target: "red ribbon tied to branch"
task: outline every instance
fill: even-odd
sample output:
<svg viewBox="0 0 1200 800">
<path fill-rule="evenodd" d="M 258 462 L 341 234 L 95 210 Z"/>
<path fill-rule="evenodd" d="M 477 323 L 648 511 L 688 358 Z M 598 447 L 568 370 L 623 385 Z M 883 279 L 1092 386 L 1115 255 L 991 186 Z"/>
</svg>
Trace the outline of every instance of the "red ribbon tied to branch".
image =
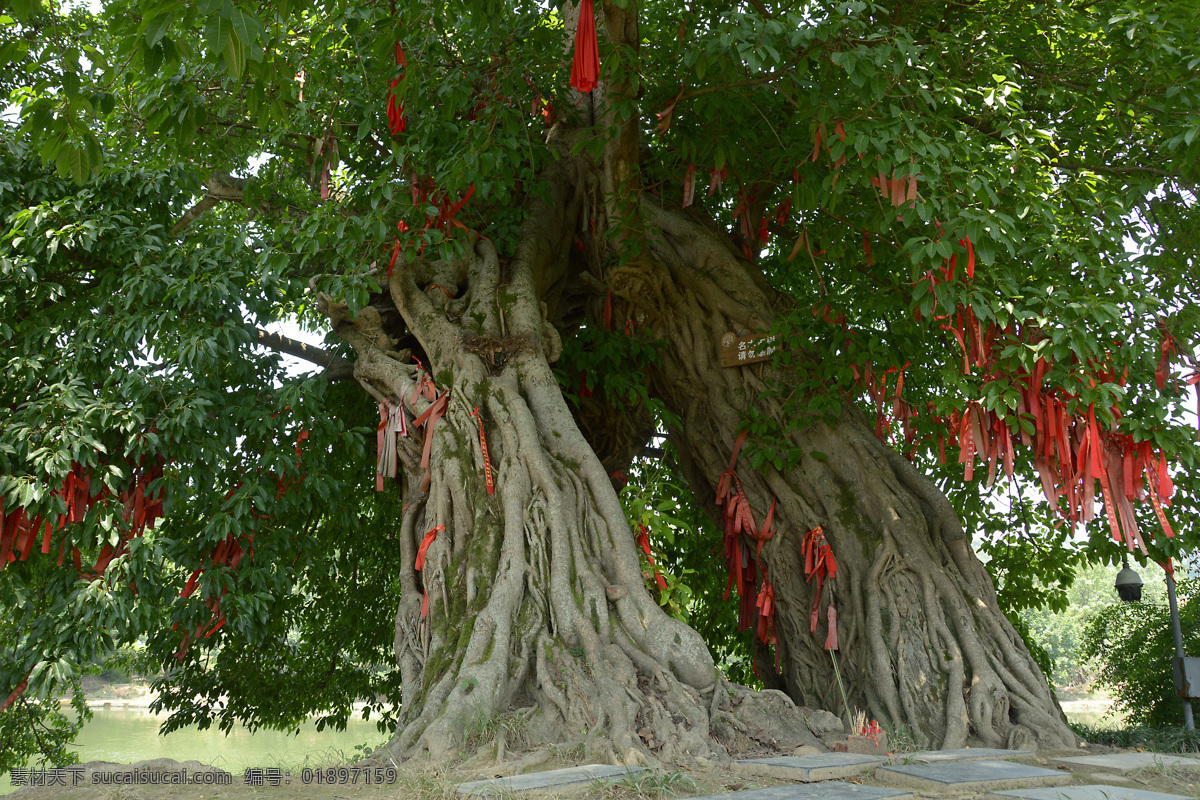
<svg viewBox="0 0 1200 800">
<path fill-rule="evenodd" d="M 403 108 L 403 101 L 399 100 L 395 92 L 403 73 L 392 80 L 390 84 L 391 89 L 388 96 L 387 113 L 390 131 L 395 135 L 406 131 L 406 121 Z M 405 54 L 399 42 L 395 43 L 395 62 L 397 66 L 402 67 L 406 65 L 406 59 Z"/>
<path fill-rule="evenodd" d="M 425 533 L 417 554 L 415 562 L 415 569 L 420 572 L 424 569 L 426 562 L 427 550 L 433 542 L 436 537 L 437 533 L 445 530 L 444 524 L 439 524 Z M 428 615 L 428 595 L 426 591 L 423 595 L 421 614 L 422 618 Z"/>
<path fill-rule="evenodd" d="M 487 494 L 492 495 L 495 493 L 494 486 L 492 469 L 483 421 L 479 411 L 479 407 L 476 405 L 471 415 L 477 418 L 479 425 L 480 444 L 482 456 L 484 464 L 484 472 Z"/>
<path fill-rule="evenodd" d="M 778 640 L 774 622 L 775 608 L 775 601 L 773 588 L 764 566 L 763 582 L 757 598 L 756 605 L 758 612 L 758 618 L 757 635 L 764 644 L 777 644 Z"/>
<path fill-rule="evenodd" d="M 653 557 L 648 535 L 648 527 L 643 523 L 639 523 L 639 532 L 637 540 L 650 565 L 653 569 L 658 586 L 662 591 L 666 591 L 668 587 L 664 578 L 655 567 L 656 562 Z"/>
<path fill-rule="evenodd" d="M 589 93 L 598 85 L 599 67 L 597 35 L 593 0 L 583 0 L 580 4 L 575 41 L 574 57 L 570 81 L 570 85 L 581 92 Z"/>
<path fill-rule="evenodd" d="M 424 492 L 428 490 L 431 482 L 430 460 L 434 427 L 444 414 L 447 408 L 449 397 L 449 389 L 433 401 L 414 421 L 414 426 L 418 428 L 425 426 L 422 457 L 420 464 L 423 474 L 420 491 Z M 432 380 L 426 386 L 433 387 Z"/>
<path fill-rule="evenodd" d="M 396 436 L 407 436 L 407 422 L 402 404 L 395 404 L 386 399 L 379 404 L 380 422 L 377 429 L 377 475 L 376 491 L 384 491 L 384 478 L 394 478 L 396 474 L 397 459 Z"/>
<path fill-rule="evenodd" d="M 832 549 L 826 539 L 822 527 L 818 526 L 806 533 L 803 544 L 803 551 L 805 559 L 805 576 L 808 581 L 816 581 L 813 606 L 810 618 L 810 632 L 816 632 L 820 598 L 825 579 L 831 579 L 836 576 L 837 565 Z"/>
<path fill-rule="evenodd" d="M 694 199 L 695 185 L 695 174 L 696 172 L 695 165 L 689 163 L 688 167 L 685 173 L 683 188 L 682 207 L 686 208 L 692 204 Z"/>
<path fill-rule="evenodd" d="M 8 696 L 2 705 L 0 705 L 0 712 L 2 712 L 15 702 L 26 689 L 28 686 L 29 675 L 32 673 L 32 669 L 25 677 L 14 689 Z"/>
</svg>

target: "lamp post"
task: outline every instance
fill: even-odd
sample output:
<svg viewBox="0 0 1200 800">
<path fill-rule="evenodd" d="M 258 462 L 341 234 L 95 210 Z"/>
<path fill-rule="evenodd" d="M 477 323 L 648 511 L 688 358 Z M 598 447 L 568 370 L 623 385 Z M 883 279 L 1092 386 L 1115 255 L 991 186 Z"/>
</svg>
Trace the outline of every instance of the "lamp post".
<svg viewBox="0 0 1200 800">
<path fill-rule="evenodd" d="M 1195 730 L 1195 726 L 1190 696 L 1191 692 L 1187 678 L 1187 663 L 1184 656 L 1183 643 L 1174 579 L 1171 569 L 1164 569 L 1170 612 L 1175 654 L 1173 665 L 1176 682 L 1182 700 L 1185 730 Z M 1123 568 L 1116 576 L 1115 587 L 1121 600 L 1125 602 L 1138 602 L 1141 598 L 1143 584 L 1137 572 L 1128 567 L 1127 556 L 1123 555 Z"/>
<path fill-rule="evenodd" d="M 1174 580 L 1172 570 L 1166 568 L 1164 571 L 1170 609 L 1175 652 L 1174 670 L 1176 675 L 1177 686 L 1181 686 L 1181 692 L 1184 715 L 1185 729 L 1189 731 L 1195 730 L 1191 701 L 1190 697 L 1191 691 L 1186 680 L 1185 660 L 1181 627 Z"/>
<path fill-rule="evenodd" d="M 1137 602 L 1141 599 L 1143 583 L 1138 573 L 1128 566 L 1127 557 L 1123 556 L 1123 569 L 1118 572 L 1115 582 L 1115 587 L 1121 600 L 1125 602 Z"/>
</svg>

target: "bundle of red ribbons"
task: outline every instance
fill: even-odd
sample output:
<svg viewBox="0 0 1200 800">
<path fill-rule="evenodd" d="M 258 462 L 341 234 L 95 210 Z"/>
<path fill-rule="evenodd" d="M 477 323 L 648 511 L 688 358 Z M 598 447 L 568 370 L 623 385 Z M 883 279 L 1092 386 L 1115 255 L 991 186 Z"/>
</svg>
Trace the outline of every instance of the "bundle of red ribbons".
<svg viewBox="0 0 1200 800">
<path fill-rule="evenodd" d="M 82 522 L 88 510 L 111 497 L 109 490 L 101 483 L 97 491 L 92 493 L 92 470 L 74 463 L 61 488 L 52 493 L 64 498 L 67 513 L 59 516 L 55 523 L 36 515 L 31 517 L 24 508 L 18 507 L 6 513 L 0 497 L 0 570 L 16 559 L 15 552 L 21 553 L 20 560 L 25 562 L 36 547 L 36 539 L 40 533 L 42 555 L 50 552 L 53 533 L 61 530 L 69 523 Z M 141 535 L 147 527 L 153 528 L 156 520 L 162 516 L 162 489 L 152 497 L 148 495 L 150 483 L 162 477 L 162 460 L 133 470 L 130 486 L 117 497 L 122 506 L 121 520 L 127 525 L 120 542 L 115 548 L 106 542 L 88 578 L 95 579 L 102 577 L 111 561 L 125 554 L 130 540 Z M 80 550 L 73 548 L 72 555 L 76 568 L 82 569 Z M 66 541 L 65 534 L 60 543 L 58 565 L 62 566 Z"/>
<path fill-rule="evenodd" d="M 807 581 L 816 583 L 813 593 L 813 604 L 810 616 L 810 632 L 816 632 L 818 624 L 820 599 L 826 579 L 832 579 L 836 576 L 837 566 L 833 551 L 826 538 L 820 525 L 806 533 L 802 547 L 805 560 L 805 576 Z M 836 607 L 831 597 L 828 607 L 827 614 L 828 631 L 825 649 L 833 650 L 838 648 Z"/>
<path fill-rule="evenodd" d="M 757 590 L 757 562 L 761 557 L 762 547 L 775 533 L 773 526 L 775 503 L 774 499 L 762 527 L 756 526 L 748 498 L 735 471 L 736 463 L 747 434 L 744 430 L 735 441 L 729 464 L 718 483 L 716 503 L 722 514 L 724 533 L 724 555 L 730 570 L 725 599 L 735 586 L 739 599 L 739 630 L 747 630 L 757 616 L 757 632 L 764 643 L 773 644 L 776 640 L 773 618 L 775 613 L 774 592 L 764 568 L 761 588 Z M 758 544 L 753 554 L 742 537 L 742 533 Z"/>
<path fill-rule="evenodd" d="M 979 374 L 984 380 L 1015 388 L 1018 395 L 1017 407 L 1001 415 L 972 401 L 962 410 L 939 416 L 931 406 L 921 411 L 902 398 L 907 364 L 876 373 L 869 362 L 851 369 L 876 408 L 876 437 L 900 445 L 893 436 L 893 422 L 903 430 L 903 446 L 912 454 L 921 439 L 936 440 L 939 460 L 945 462 L 947 442 L 958 447 L 965 480 L 974 480 L 977 457 L 986 463 L 989 488 L 1001 470 L 1011 478 L 1018 444 L 1030 448 L 1043 492 L 1050 506 L 1071 525 L 1094 518 L 1094 501 L 1101 498 L 1113 540 L 1146 553 L 1145 537 L 1134 512 L 1133 502 L 1149 502 L 1166 537 L 1175 535 L 1165 512 L 1174 490 L 1163 451 L 1120 430 L 1121 411 L 1115 402 L 1105 409 L 1079 404 L 1077 395 L 1050 385 L 1046 378 L 1055 364 L 1043 355 L 1030 370 L 1015 370 L 1002 363 L 1001 353 L 1015 345 L 1027 347 L 1045 340 L 1048 334 L 1036 325 L 998 324 L 981 320 L 970 306 L 957 306 L 949 312 L 933 314 L 932 320 L 951 335 L 961 351 L 963 375 Z M 976 266 L 973 241 L 965 236 L 957 241 L 967 257 L 964 274 L 958 274 L 958 253 L 919 279 L 930 283 L 930 290 L 957 280 L 973 280 Z M 1103 382 L 1125 386 L 1126 372 L 1119 373 L 1108 357 L 1073 368 L 1090 389 Z M 1180 349 L 1164 323 L 1159 325 L 1162 339 L 1155 378 L 1159 391 L 1167 391 L 1170 363 Z M 843 328 L 849 340 L 855 336 L 842 315 L 834 315 L 827 303 L 811 313 Z M 898 194 L 900 180 L 879 177 L 880 190 Z M 1182 384 L 1200 385 L 1199 372 L 1183 379 Z M 897 375 L 892 388 L 888 375 Z M 1200 418 L 1200 389 L 1196 398 Z"/>
</svg>

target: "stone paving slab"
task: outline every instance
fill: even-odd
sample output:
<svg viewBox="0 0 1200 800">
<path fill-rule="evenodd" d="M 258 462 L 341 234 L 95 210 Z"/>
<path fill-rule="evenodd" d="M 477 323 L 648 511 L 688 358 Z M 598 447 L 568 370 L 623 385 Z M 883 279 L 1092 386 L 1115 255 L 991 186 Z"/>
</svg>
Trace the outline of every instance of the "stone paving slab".
<svg viewBox="0 0 1200 800">
<path fill-rule="evenodd" d="M 822 753 L 802 756 L 790 756 L 739 760 L 734 763 L 734 772 L 741 775 L 807 782 L 832 780 L 856 775 L 882 763 L 881 758 L 860 754 L 838 753 Z"/>
<path fill-rule="evenodd" d="M 688 800 L 894 800 L 913 797 L 911 792 L 895 789 L 833 781 L 813 783 L 774 787 L 708 796 L 703 798 L 689 798 Z"/>
<path fill-rule="evenodd" d="M 990 798 L 1018 798 L 1022 800 L 1187 800 L 1187 796 L 1162 793 L 1132 788 L 1097 784 L 1096 785 L 1069 786 L 1054 788 L 1046 788 L 1020 789 L 996 792 L 986 796 Z"/>
<path fill-rule="evenodd" d="M 593 782 L 599 780 L 618 780 L 627 775 L 642 771 L 642 767 L 623 767 L 595 764 L 569 768 L 545 771 L 472 782 L 462 784 L 456 789 L 459 796 L 493 796 L 513 792 L 531 791 Z"/>
<path fill-rule="evenodd" d="M 1020 788 L 1024 787 L 1053 785 L 1071 782 L 1071 773 L 1002 761 L 970 761 L 932 764 L 891 765 L 882 767 L 875 773 L 878 779 L 893 780 L 904 785 L 926 790 L 946 790 L 961 791 Z"/>
<path fill-rule="evenodd" d="M 1141 752 L 1086 756 L 1062 757 L 1051 760 L 1075 766 L 1085 766 L 1102 769 L 1125 772 L 1150 767 L 1185 767 L 1200 768 L 1200 759 L 1190 758 L 1172 754 Z"/>
<path fill-rule="evenodd" d="M 935 763 L 961 761 L 990 760 L 1002 760 L 1036 755 L 1033 751 L 1023 750 L 1009 750 L 989 748 L 962 748 L 956 749 L 933 751 L 921 751 L 905 756 L 909 759 L 921 763 Z"/>
</svg>

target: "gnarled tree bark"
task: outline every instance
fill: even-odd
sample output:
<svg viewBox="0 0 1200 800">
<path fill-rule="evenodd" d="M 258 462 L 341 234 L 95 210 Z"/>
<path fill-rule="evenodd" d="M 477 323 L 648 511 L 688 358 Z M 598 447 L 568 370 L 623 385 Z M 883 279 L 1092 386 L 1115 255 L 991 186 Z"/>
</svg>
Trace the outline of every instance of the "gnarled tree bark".
<svg viewBox="0 0 1200 800">
<path fill-rule="evenodd" d="M 1034 744 L 1071 748 L 1075 740 L 1044 678 L 1021 639 L 999 609 L 991 579 L 976 557 L 955 511 L 934 484 L 896 451 L 876 439 L 863 419 L 851 409 L 833 425 L 813 423 L 790 435 L 791 444 L 806 454 L 796 467 L 782 474 L 769 466 L 738 472 L 752 505 L 761 516 L 776 501 L 776 533 L 762 551 L 778 607 L 782 683 L 796 702 L 845 714 L 826 640 L 828 602 L 832 596 L 839 612 L 837 658 L 851 706 L 891 727 L 908 726 L 934 748 L 953 748 L 971 744 L 1010 748 Z M 731 368 L 719 367 L 717 345 L 725 331 L 740 335 L 766 331 L 792 301 L 771 290 L 756 269 L 716 232 L 683 212 L 661 210 L 652 197 L 643 201 L 655 269 L 616 289 L 651 319 L 655 337 L 668 342 L 662 368 L 654 378 L 655 390 L 683 422 L 671 434 L 692 487 L 716 516 L 715 487 L 729 460 L 741 424 L 750 409 L 788 429 L 782 405 L 772 398 L 768 377 L 787 381 L 769 363 Z M 815 586 L 805 580 L 802 544 L 806 532 L 820 525 L 835 553 L 839 570 L 819 602 L 817 631 L 809 631 Z"/>
<path fill-rule="evenodd" d="M 550 169 L 551 202 L 532 210 L 523 245 L 505 267 L 488 241 L 471 234 L 465 258 L 452 262 L 398 264 L 383 296 L 351 318 L 343 305 L 324 295 L 319 299 L 339 334 L 357 350 L 356 377 L 374 397 L 404 405 L 410 421 L 430 405 L 419 387 L 424 375 L 386 328 L 397 312 L 440 392 L 450 392 L 445 416 L 432 427 L 427 491 L 423 491 L 419 432 L 401 441 L 403 507 L 401 564 L 402 600 L 396 620 L 396 654 L 402 669 L 405 710 L 393 748 L 398 755 L 444 758 L 459 754 L 480 719 L 517 726 L 530 744 L 583 741 L 593 757 L 628 763 L 724 755 L 726 749 L 711 737 L 715 723 L 745 728 L 725 710 L 738 702 L 747 711 L 777 705 L 792 718 L 788 744 L 815 742 L 787 698 L 752 698 L 721 681 L 700 635 L 661 610 L 646 589 L 628 522 L 606 472 L 572 417 L 550 365 L 561 351 L 558 334 L 546 318 L 547 298 L 561 285 L 586 189 L 565 161 Z M 495 495 L 486 492 L 476 408 L 482 416 L 495 473 Z M 414 568 L 420 542 L 435 529 L 420 574 Z"/>
</svg>

